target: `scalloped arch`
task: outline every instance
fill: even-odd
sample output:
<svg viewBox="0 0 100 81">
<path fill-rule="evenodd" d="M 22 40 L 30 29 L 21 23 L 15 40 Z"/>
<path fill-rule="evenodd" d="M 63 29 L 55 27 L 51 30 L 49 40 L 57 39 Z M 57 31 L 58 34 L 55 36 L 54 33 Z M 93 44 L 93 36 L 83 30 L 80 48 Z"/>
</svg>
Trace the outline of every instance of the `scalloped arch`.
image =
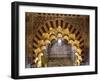
<svg viewBox="0 0 100 81">
<path fill-rule="evenodd" d="M 32 40 L 34 41 L 33 46 L 33 50 L 35 54 L 35 59 L 33 61 L 36 65 L 38 67 L 47 67 L 47 66 L 46 62 L 43 62 L 42 57 L 44 56 L 43 51 L 44 50 L 45 50 L 47 45 L 51 43 L 52 40 L 58 40 L 60 38 L 68 41 L 68 43 L 70 43 L 76 50 L 76 51 L 75 55 L 77 59 L 75 61 L 75 65 L 80 65 L 82 61 L 82 53 L 84 46 L 84 40 L 83 40 L 79 31 L 80 30 L 78 30 L 72 25 L 68 23 L 63 21 L 64 20 L 52 20 L 54 21 L 49 21 L 44 24 L 46 25 L 43 25 L 39 30 L 38 28 L 38 32 L 36 34 L 34 39 Z"/>
</svg>

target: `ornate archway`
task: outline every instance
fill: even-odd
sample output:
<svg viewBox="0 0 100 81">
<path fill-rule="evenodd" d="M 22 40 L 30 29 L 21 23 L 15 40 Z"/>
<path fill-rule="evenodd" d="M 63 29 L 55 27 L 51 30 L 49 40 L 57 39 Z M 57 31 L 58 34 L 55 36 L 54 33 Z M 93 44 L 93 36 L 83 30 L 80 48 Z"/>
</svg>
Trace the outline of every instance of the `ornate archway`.
<svg viewBox="0 0 100 81">
<path fill-rule="evenodd" d="M 62 20 L 53 20 L 55 21 L 50 21 L 46 22 L 44 26 L 42 26 L 39 30 L 38 28 L 38 33 L 36 33 L 36 35 L 34 37 L 33 42 L 34 40 L 33 45 L 33 52 L 35 55 L 34 57 L 36 58 L 32 61 L 36 64 L 36 67 L 47 67 L 47 63 L 45 59 L 44 61 L 45 57 L 44 52 L 43 52 L 46 48 L 49 44 L 50 45 L 52 40 L 57 40 L 62 39 L 66 41 L 68 41 L 68 43 L 72 45 L 72 47 L 76 50 L 75 55 L 76 59 L 75 60 L 74 66 L 75 64 L 76 66 L 81 64 L 82 60 L 82 54 L 84 46 L 84 41 L 81 36 L 81 35 L 77 29 L 70 24 L 66 22 L 65 22 Z"/>
</svg>

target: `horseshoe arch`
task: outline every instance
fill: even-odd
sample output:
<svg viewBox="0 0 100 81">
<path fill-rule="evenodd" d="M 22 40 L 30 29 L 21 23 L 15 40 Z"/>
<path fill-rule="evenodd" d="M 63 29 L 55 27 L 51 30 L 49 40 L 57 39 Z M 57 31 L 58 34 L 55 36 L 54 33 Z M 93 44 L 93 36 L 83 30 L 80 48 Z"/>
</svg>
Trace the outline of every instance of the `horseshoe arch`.
<svg viewBox="0 0 100 81">
<path fill-rule="evenodd" d="M 36 67 L 47 67 L 46 59 L 44 62 L 43 58 L 44 60 L 44 55 L 43 51 L 46 49 L 47 45 L 50 45 L 52 40 L 55 40 L 62 39 L 66 41 L 68 41 L 68 43 L 72 45 L 72 47 L 76 50 L 75 53 L 75 57 L 76 57 L 74 65 L 78 66 L 79 65 L 81 64 L 82 60 L 82 54 L 84 46 L 84 41 L 81 36 L 79 32 L 79 31 L 76 30 L 73 26 L 66 22 L 63 22 L 63 20 L 58 20 L 54 21 L 50 21 L 45 24 L 46 25 L 40 28 L 42 29 L 39 29 L 37 34 L 36 37 L 38 37 L 33 39 L 38 43 L 33 43 L 34 47 L 35 45 L 35 49 L 33 49 L 33 50 L 35 54 L 35 59 L 33 61 L 36 65 Z M 56 27 L 53 27 L 52 24 L 55 24 L 56 22 Z M 61 24 L 57 24 L 59 23 L 61 22 Z M 39 35 L 40 34 L 42 35 Z"/>
</svg>

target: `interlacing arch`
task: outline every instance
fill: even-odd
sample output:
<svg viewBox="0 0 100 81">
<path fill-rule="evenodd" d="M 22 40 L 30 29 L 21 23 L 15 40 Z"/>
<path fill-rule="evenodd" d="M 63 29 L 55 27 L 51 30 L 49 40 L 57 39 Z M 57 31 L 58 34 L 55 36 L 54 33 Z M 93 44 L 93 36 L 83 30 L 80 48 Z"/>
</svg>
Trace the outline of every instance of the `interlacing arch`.
<svg viewBox="0 0 100 81">
<path fill-rule="evenodd" d="M 77 38 L 75 34 L 77 33 L 74 33 L 70 32 L 69 27 L 65 27 L 65 28 L 60 26 L 60 25 L 57 27 L 49 27 L 47 31 L 45 32 L 42 31 L 41 39 L 39 40 L 37 40 L 37 44 L 35 49 L 33 49 L 35 54 L 35 59 L 33 60 L 36 65 L 36 67 L 47 67 L 46 59 L 44 63 L 44 55 L 43 51 L 47 48 L 47 45 L 50 45 L 52 40 L 55 40 L 62 39 L 66 41 L 68 41 L 68 43 L 72 45 L 72 47 L 76 50 L 75 55 L 76 59 L 75 60 L 75 64 L 73 65 L 77 65 L 76 66 L 81 64 L 82 60 L 82 54 L 81 56 L 82 52 L 82 49 L 80 43 L 80 42 Z"/>
</svg>

